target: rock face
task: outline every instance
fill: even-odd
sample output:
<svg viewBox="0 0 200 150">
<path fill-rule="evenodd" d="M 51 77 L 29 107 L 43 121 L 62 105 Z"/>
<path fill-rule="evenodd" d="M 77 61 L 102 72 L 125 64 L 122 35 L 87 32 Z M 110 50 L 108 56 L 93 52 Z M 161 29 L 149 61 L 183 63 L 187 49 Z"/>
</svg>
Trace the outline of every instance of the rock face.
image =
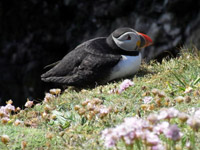
<svg viewBox="0 0 200 150">
<path fill-rule="evenodd" d="M 166 0 L 162 1 L 156 0 L 142 0 L 138 1 L 134 0 L 112 0 L 108 1 L 104 0 L 93 1 L 79 0 L 62 0 L 58 1 L 36 0 L 22 0 L 20 1 L 10 0 L 0 2 L 0 88 L 0 104 L 9 99 L 13 99 L 15 105 L 22 105 L 26 100 L 26 98 L 34 98 L 39 99 L 43 97 L 44 91 L 54 85 L 45 84 L 40 81 L 40 74 L 45 71 L 43 67 L 51 63 L 60 59 L 77 45 L 84 41 L 97 36 L 108 36 L 115 28 L 127 26 L 131 27 L 139 31 L 150 35 L 154 41 L 154 45 L 142 51 L 143 57 L 148 61 L 155 58 L 160 59 L 167 55 L 176 55 L 180 46 L 184 44 L 194 44 L 200 49 L 200 0 Z"/>
</svg>

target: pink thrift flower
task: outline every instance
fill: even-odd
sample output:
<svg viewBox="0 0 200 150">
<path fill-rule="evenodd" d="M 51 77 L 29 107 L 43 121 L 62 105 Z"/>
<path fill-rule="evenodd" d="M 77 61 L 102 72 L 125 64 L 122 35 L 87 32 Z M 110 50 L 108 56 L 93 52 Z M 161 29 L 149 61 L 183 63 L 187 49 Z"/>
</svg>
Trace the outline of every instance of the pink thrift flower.
<svg viewBox="0 0 200 150">
<path fill-rule="evenodd" d="M 29 101 L 29 100 L 25 103 L 25 107 L 29 108 L 33 106 L 33 101 Z"/>
<path fill-rule="evenodd" d="M 184 93 L 188 93 L 192 92 L 193 88 L 189 87 L 186 88 Z"/>
<path fill-rule="evenodd" d="M 117 136 L 117 132 L 115 132 L 113 128 L 109 128 L 111 129 L 106 129 L 102 131 L 102 137 L 101 137 L 104 141 L 105 139 L 105 144 L 104 142 L 105 147 L 110 148 L 114 147 L 119 139 L 118 134 Z"/>
<path fill-rule="evenodd" d="M 54 98 L 55 98 L 55 95 L 48 93 L 45 94 L 44 102 L 47 103 Z"/>
<path fill-rule="evenodd" d="M 147 96 L 143 98 L 143 100 L 144 104 L 148 104 L 152 102 L 153 98 L 151 96 Z"/>
<path fill-rule="evenodd" d="M 196 117 L 200 119 L 200 110 L 199 108 L 196 112 L 195 110 L 194 117 Z"/>
<path fill-rule="evenodd" d="M 145 135 L 144 137 L 144 133 L 143 130 L 137 129 L 136 128 L 135 135 L 137 139 L 144 139 Z"/>
<path fill-rule="evenodd" d="M 159 145 L 152 146 L 151 149 L 152 150 L 165 150 L 166 148 L 161 144 L 157 144 Z"/>
<path fill-rule="evenodd" d="M 129 87 L 134 85 L 134 84 L 131 80 L 127 79 L 123 81 L 120 85 L 119 90 L 118 88 L 118 93 L 121 93 Z"/>
<path fill-rule="evenodd" d="M 61 93 L 61 89 L 50 89 L 50 93 L 54 95 L 59 95 Z"/>
<path fill-rule="evenodd" d="M 172 141 L 176 141 L 180 140 L 183 135 L 180 131 L 180 129 L 176 126 L 178 125 L 170 125 L 168 129 L 164 131 L 165 136 L 170 139 L 174 140 Z"/>
<path fill-rule="evenodd" d="M 188 142 L 186 142 L 186 147 L 189 149 L 191 149 L 191 144 L 188 140 Z"/>
<path fill-rule="evenodd" d="M 155 114 L 150 114 L 147 118 L 147 120 L 153 124 L 157 123 L 158 121 L 158 116 Z"/>
<path fill-rule="evenodd" d="M 105 147 L 110 148 L 114 147 L 116 144 L 116 142 L 114 138 L 105 138 L 107 139 L 105 143 Z"/>
<path fill-rule="evenodd" d="M 127 132 L 129 132 L 125 126 L 123 125 L 118 125 L 117 127 L 116 125 L 115 132 L 119 133 L 118 134 L 119 138 L 121 138 L 127 134 Z"/>
<path fill-rule="evenodd" d="M 9 104 L 8 103 L 5 107 L 5 111 L 9 113 L 12 111 L 15 111 L 15 107 L 13 105 Z"/>
<path fill-rule="evenodd" d="M 188 117 L 189 117 L 186 113 L 182 112 L 180 114 L 179 112 L 178 118 L 183 122 L 187 121 Z"/>
<path fill-rule="evenodd" d="M 165 109 L 160 112 L 158 116 L 159 121 L 160 120 L 165 119 L 169 119 L 177 117 L 179 113 L 179 111 L 173 107 L 167 109 Z"/>
<path fill-rule="evenodd" d="M 154 133 L 149 131 L 146 131 L 145 134 L 145 138 L 148 145 L 154 146 L 159 144 L 160 142 L 161 144 L 161 141 L 158 136 Z"/>
<path fill-rule="evenodd" d="M 6 117 L 10 115 L 8 114 L 7 113 L 5 107 L 6 106 L 1 106 L 0 109 L 0 118 Z"/>
<path fill-rule="evenodd" d="M 102 134 L 102 137 L 105 141 L 105 146 L 109 148 L 115 146 L 116 143 L 121 139 L 123 139 L 127 145 L 133 144 L 135 138 L 139 139 L 143 139 L 144 135 L 143 129 L 144 130 L 146 129 L 148 125 L 148 121 L 139 118 L 133 117 L 129 117 L 131 118 L 125 118 L 123 123 L 119 125 L 114 128 L 109 129 L 105 129 Z"/>
<path fill-rule="evenodd" d="M 89 102 L 88 104 L 87 102 L 87 106 L 88 110 L 92 110 L 95 109 L 96 106 L 93 104 Z"/>
<path fill-rule="evenodd" d="M 162 112 L 161 110 L 158 116 L 158 120 L 162 120 L 167 118 L 168 114 L 166 110 L 162 110 Z"/>
<path fill-rule="evenodd" d="M 107 108 L 100 108 L 99 112 L 100 110 L 100 114 L 108 114 L 109 113 L 109 109 Z"/>
<path fill-rule="evenodd" d="M 9 121 L 10 121 L 10 118 L 6 117 L 3 117 L 1 120 L 2 123 L 5 124 Z"/>
<path fill-rule="evenodd" d="M 190 117 L 187 121 L 187 123 L 193 130 L 198 131 L 200 127 L 200 121 L 199 117 L 191 116 L 193 117 Z"/>
<path fill-rule="evenodd" d="M 173 107 L 172 107 L 167 110 L 168 114 L 169 119 L 170 118 L 174 118 L 178 116 L 179 112 L 178 110 Z"/>
<path fill-rule="evenodd" d="M 161 134 L 168 129 L 169 125 L 169 124 L 170 123 L 165 121 L 161 123 L 156 125 L 153 129 L 153 132 L 157 134 L 157 135 Z"/>
<path fill-rule="evenodd" d="M 17 118 L 13 124 L 16 126 L 21 125 L 19 124 L 23 124 L 23 121 L 21 121 L 18 119 Z"/>
<path fill-rule="evenodd" d="M 111 109 L 105 106 L 106 105 L 101 105 L 99 108 L 99 113 L 102 114 L 106 114 L 110 113 Z"/>
</svg>

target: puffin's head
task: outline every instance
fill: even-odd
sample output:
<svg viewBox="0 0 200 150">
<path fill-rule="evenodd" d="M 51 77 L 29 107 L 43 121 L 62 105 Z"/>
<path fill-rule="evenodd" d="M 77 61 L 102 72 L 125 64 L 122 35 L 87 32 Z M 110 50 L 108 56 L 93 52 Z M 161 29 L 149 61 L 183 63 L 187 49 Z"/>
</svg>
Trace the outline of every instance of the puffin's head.
<svg viewBox="0 0 200 150">
<path fill-rule="evenodd" d="M 126 51 L 136 51 L 140 49 L 148 46 L 152 44 L 153 43 L 151 38 L 148 36 L 142 33 L 140 33 L 130 28 L 117 28 L 111 35 L 112 39 L 116 45 L 118 47 Z"/>
</svg>

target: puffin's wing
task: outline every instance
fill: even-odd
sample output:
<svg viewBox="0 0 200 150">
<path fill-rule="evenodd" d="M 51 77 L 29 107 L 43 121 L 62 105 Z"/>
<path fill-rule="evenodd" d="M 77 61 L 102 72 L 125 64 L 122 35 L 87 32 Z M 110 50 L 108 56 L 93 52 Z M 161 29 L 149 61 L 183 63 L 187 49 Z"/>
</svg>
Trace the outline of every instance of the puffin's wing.
<svg viewBox="0 0 200 150">
<path fill-rule="evenodd" d="M 82 52 L 78 51 L 76 51 L 80 53 L 78 54 L 80 55 L 74 56 L 75 55 L 70 53 L 64 57 L 62 61 L 57 65 L 49 71 L 41 76 L 42 80 L 48 82 L 53 82 L 74 86 L 84 86 L 91 85 L 97 83 L 106 82 L 106 77 L 108 77 L 110 69 L 113 67 L 120 61 L 121 57 L 120 55 L 105 55 L 107 56 L 101 55 L 96 55 L 92 53 L 90 53 L 86 50 L 82 50 Z"/>
<path fill-rule="evenodd" d="M 51 69 L 45 73 L 41 75 L 41 79 L 48 82 L 49 80 L 51 83 L 50 78 L 53 77 L 57 77 L 66 76 L 72 74 L 73 70 L 77 68 L 81 63 L 84 58 L 87 54 L 80 51 L 78 50 L 80 49 L 76 49 L 70 52 L 60 61 L 59 61 L 57 65 L 56 65 Z"/>
</svg>

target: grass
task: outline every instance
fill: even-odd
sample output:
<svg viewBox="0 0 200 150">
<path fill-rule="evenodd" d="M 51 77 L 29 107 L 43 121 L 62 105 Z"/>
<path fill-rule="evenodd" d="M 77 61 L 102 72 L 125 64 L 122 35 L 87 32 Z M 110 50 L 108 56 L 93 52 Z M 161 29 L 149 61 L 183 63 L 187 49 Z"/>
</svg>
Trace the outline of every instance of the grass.
<svg viewBox="0 0 200 150">
<path fill-rule="evenodd" d="M 0 126 L 1 132 L 1 134 L 4 134 L 9 135 L 11 141 L 8 146 L 9 149 L 21 149 L 21 142 L 24 141 L 31 141 L 28 146 L 31 148 L 40 148 L 45 147 L 45 140 L 46 142 L 45 135 L 45 130 L 31 128 L 23 127 L 18 127 L 10 125 L 2 125 Z M 0 145 L 1 149 L 6 147 L 1 143 Z"/>
<path fill-rule="evenodd" d="M 120 94 L 118 93 L 110 93 L 109 91 L 114 90 L 119 87 L 122 82 L 122 80 L 108 84 L 103 86 L 99 86 L 93 89 L 84 89 L 77 91 L 76 89 L 70 88 L 66 90 L 60 95 L 55 96 L 55 98 L 51 98 L 48 102 L 44 102 L 31 108 L 27 108 L 10 116 L 10 120 L 6 124 L 0 123 L 0 136 L 4 134 L 9 135 L 10 141 L 6 144 L 0 142 L 0 149 L 10 149 L 14 150 L 21 149 L 21 142 L 24 141 L 28 144 L 25 149 L 77 149 L 85 149 L 90 150 L 97 149 L 105 149 L 103 140 L 101 140 L 101 131 L 107 128 L 114 127 L 122 122 L 125 117 L 139 116 L 143 119 L 151 113 L 154 113 L 165 107 L 174 107 L 183 112 L 188 112 L 193 108 L 200 108 L 200 81 L 200 52 L 194 48 L 190 49 L 184 49 L 183 47 L 180 57 L 168 60 L 169 61 L 164 60 L 161 64 L 157 62 L 152 62 L 149 64 L 143 64 L 139 72 L 131 79 L 135 85 L 128 88 Z M 109 113 L 103 117 L 92 113 L 81 104 L 87 99 L 92 100 L 97 98 L 102 101 L 96 105 L 104 105 L 109 109 Z M 158 102 L 158 97 L 154 95 L 152 89 L 156 88 L 165 93 L 165 98 L 161 98 Z M 150 96 L 154 98 L 151 106 L 144 106 L 142 100 L 146 96 Z M 189 97 L 190 101 L 176 101 L 177 96 Z M 185 138 L 189 138 L 191 130 L 183 126 L 182 130 L 186 131 Z M 127 148 L 121 140 L 118 145 L 118 149 L 125 149 Z M 17 125 L 13 125 L 13 122 L 17 119 L 23 121 L 23 124 Z M 75 110 L 78 106 L 87 111 L 82 114 L 79 110 Z M 196 149 L 200 149 L 200 144 L 196 144 Z M 192 89 L 188 92 L 184 92 L 190 87 Z M 199 143 L 198 137 L 196 143 Z"/>
</svg>

